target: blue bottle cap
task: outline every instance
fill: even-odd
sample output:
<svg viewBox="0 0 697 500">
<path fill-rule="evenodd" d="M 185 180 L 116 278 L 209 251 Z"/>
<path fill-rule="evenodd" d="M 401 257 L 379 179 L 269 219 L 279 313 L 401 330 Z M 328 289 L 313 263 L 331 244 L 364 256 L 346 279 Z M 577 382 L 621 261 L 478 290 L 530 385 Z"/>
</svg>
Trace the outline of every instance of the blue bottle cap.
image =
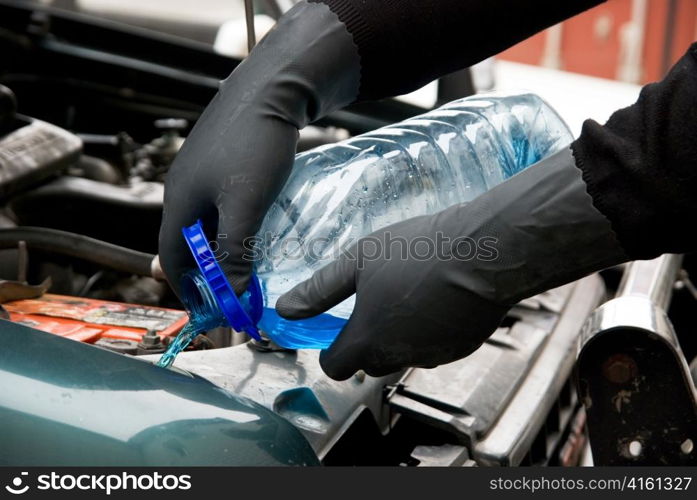
<svg viewBox="0 0 697 500">
<path fill-rule="evenodd" d="M 263 300 L 260 283 L 256 274 L 252 274 L 248 288 L 241 298 L 238 298 L 218 263 L 209 245 L 200 220 L 193 225 L 182 230 L 185 239 L 201 272 L 226 319 L 231 327 L 240 332 L 245 332 L 257 340 L 262 340 L 256 325 L 261 318 L 263 310 Z M 246 308 L 242 303 L 246 303 Z"/>
</svg>

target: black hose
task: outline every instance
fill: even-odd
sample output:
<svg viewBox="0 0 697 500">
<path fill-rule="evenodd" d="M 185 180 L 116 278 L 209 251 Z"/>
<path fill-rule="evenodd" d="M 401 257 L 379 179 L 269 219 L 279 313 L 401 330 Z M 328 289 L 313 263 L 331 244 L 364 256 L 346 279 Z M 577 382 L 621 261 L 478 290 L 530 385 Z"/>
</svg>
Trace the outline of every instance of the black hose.
<svg viewBox="0 0 697 500">
<path fill-rule="evenodd" d="M 56 253 L 92 262 L 112 269 L 142 276 L 151 276 L 154 255 L 126 248 L 78 234 L 47 228 L 25 226 L 16 228 L 0 229 L 0 249 L 16 248 L 20 241 L 25 241 L 29 250 L 33 249 Z"/>
</svg>

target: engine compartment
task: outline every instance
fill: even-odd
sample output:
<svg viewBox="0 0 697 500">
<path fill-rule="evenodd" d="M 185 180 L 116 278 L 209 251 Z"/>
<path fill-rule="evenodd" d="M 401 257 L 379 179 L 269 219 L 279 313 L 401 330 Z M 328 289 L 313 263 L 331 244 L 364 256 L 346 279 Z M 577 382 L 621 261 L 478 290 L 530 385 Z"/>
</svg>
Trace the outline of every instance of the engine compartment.
<svg viewBox="0 0 697 500">
<path fill-rule="evenodd" d="M 235 395 L 251 399 L 297 427 L 322 462 L 328 465 L 450 465 L 571 464 L 579 460 L 579 450 L 574 447 L 581 410 L 570 381 L 577 333 L 586 317 L 604 298 L 604 285 L 599 277 L 593 276 L 528 300 L 516 307 L 498 331 L 472 357 L 431 370 L 416 369 L 377 378 L 360 373 L 345 382 L 336 382 L 322 374 L 315 351 L 292 351 L 253 341 L 224 327 L 202 335 L 177 359 L 176 368 L 202 377 Z M 79 146 L 64 155 L 56 168 L 36 160 L 20 186 L 6 193 L 4 211 L 7 229 L 0 233 L 0 241 L 15 236 L 15 249 L 7 242 L 1 258 L 8 290 L 3 306 L 11 321 L 152 363 L 186 322 L 186 315 L 157 268 L 156 247 L 162 204 L 164 175 L 180 144 L 186 126 L 180 118 L 159 119 L 160 133 L 142 145 L 124 131 L 114 135 L 73 133 L 54 127 Z M 342 128 L 311 129 L 309 143 L 335 140 Z M 38 120 L 24 119 L 23 123 L 49 124 Z M 10 162 L 2 165 L 6 172 L 14 171 Z M 92 251 L 79 250 L 87 243 Z M 11 138 L 21 127 L 7 133 Z M 365 446 L 376 452 L 365 454 Z M 37 287 L 25 283 L 44 283 Z"/>
</svg>

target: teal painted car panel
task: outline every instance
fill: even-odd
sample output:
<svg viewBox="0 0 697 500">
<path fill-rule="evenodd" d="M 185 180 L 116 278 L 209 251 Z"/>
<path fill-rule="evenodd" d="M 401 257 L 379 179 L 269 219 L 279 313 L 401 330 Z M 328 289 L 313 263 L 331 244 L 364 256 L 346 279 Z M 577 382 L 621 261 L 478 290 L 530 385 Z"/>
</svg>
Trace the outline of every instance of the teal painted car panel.
<svg viewBox="0 0 697 500">
<path fill-rule="evenodd" d="M 307 441 L 297 429 L 284 419 L 258 404 L 236 396 L 197 376 L 181 371 L 160 368 L 150 363 L 0 319 L 0 465 L 45 466 L 89 465 L 94 466 L 235 466 L 318 465 L 318 459 Z"/>
</svg>

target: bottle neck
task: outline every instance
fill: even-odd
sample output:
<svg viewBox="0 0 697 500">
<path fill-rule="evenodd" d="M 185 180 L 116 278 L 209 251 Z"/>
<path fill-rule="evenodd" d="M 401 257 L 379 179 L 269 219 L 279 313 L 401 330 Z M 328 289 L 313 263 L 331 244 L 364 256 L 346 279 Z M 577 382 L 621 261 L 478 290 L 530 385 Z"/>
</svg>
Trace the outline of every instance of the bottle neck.
<svg viewBox="0 0 697 500">
<path fill-rule="evenodd" d="M 189 315 L 189 321 L 204 330 L 207 330 L 221 326 L 227 326 L 227 321 L 215 298 L 211 289 L 205 279 L 199 271 L 195 270 L 187 273 L 183 276 L 181 284 L 181 299 Z"/>
</svg>

